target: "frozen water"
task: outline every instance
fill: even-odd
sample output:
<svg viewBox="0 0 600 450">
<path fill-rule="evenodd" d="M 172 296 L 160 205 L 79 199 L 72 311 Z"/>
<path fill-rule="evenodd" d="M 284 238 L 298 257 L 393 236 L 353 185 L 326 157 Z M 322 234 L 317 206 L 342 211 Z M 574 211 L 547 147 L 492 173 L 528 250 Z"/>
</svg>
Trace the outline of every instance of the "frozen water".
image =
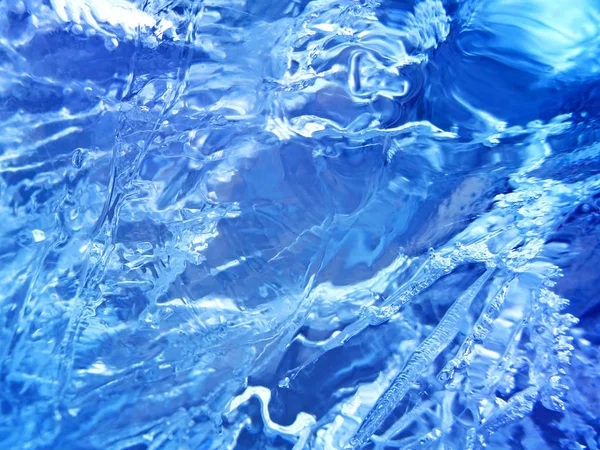
<svg viewBox="0 0 600 450">
<path fill-rule="evenodd" d="M 130 0 L 3 0 L 0 11 L 0 449 L 481 449 L 597 449 L 600 445 L 600 112 L 600 4 L 592 0 Z"/>
</svg>

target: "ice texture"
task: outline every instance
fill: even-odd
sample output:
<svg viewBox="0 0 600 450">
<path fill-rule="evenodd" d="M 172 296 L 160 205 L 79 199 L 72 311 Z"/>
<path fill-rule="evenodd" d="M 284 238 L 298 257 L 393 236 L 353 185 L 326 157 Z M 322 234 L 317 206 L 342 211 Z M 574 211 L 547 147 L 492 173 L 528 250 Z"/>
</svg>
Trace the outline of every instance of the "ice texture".
<svg viewBox="0 0 600 450">
<path fill-rule="evenodd" d="M 588 0 L 3 0 L 0 4 L 0 449 L 239 449 L 599 449 L 600 416 L 600 3 Z"/>
</svg>

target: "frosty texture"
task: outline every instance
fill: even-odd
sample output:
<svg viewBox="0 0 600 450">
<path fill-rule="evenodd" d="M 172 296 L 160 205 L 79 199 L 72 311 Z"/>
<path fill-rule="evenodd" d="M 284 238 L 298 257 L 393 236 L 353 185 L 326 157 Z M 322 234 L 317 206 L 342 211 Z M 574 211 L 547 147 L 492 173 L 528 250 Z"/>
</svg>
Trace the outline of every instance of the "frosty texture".
<svg viewBox="0 0 600 450">
<path fill-rule="evenodd" d="M 3 0 L 0 13 L 0 449 L 360 449 L 597 448 L 600 413 L 600 270 L 600 82 L 600 6 L 590 0 L 479 0 L 467 1 L 281 0 Z"/>
</svg>

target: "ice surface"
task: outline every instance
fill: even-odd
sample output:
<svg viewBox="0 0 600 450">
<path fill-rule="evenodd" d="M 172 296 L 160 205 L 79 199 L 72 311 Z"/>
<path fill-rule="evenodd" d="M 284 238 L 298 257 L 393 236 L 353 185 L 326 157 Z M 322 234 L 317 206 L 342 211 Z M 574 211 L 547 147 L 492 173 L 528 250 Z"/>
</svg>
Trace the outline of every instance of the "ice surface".
<svg viewBox="0 0 600 450">
<path fill-rule="evenodd" d="M 311 0 L 4 0 L 0 10 L 0 449 L 482 449 L 598 449 L 600 425 L 600 177 L 599 106 L 600 4 L 591 0 Z"/>
</svg>

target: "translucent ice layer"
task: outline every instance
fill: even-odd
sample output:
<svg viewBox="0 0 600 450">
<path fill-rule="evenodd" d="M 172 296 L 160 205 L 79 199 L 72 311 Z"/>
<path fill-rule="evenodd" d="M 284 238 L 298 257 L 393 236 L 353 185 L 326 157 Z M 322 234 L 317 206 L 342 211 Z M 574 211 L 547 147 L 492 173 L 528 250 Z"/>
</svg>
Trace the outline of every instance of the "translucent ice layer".
<svg viewBox="0 0 600 450">
<path fill-rule="evenodd" d="M 135 0 L 3 0 L 0 5 L 0 443 L 2 449 L 446 449 L 598 449 L 600 440 L 600 5 L 594 0 Z"/>
</svg>

